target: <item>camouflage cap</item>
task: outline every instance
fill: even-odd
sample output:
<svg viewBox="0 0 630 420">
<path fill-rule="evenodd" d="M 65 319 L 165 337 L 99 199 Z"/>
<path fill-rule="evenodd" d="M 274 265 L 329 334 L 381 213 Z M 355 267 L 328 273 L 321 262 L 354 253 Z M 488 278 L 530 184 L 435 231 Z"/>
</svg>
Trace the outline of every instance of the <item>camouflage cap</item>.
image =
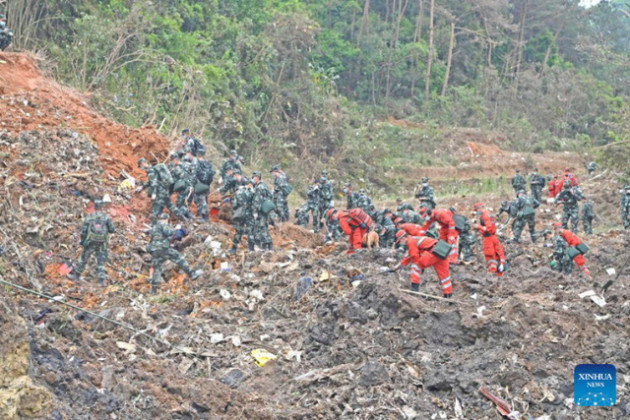
<svg viewBox="0 0 630 420">
<path fill-rule="evenodd" d="M 98 209 L 102 208 L 103 204 L 103 201 L 100 199 L 95 199 L 94 202 L 94 208 L 97 209 Z"/>
<path fill-rule="evenodd" d="M 188 128 L 184 128 L 183 130 L 182 128 L 181 134 L 190 133 L 190 129 Z"/>
<path fill-rule="evenodd" d="M 421 180 L 422 183 L 427 183 L 429 180 L 429 178 L 427 177 L 422 177 Z"/>
<path fill-rule="evenodd" d="M 179 159 L 180 157 L 180 155 L 176 152 L 172 153 L 171 152 L 170 159 L 171 160 Z"/>
<path fill-rule="evenodd" d="M 241 181 L 241 185 L 245 185 L 252 184 L 252 180 L 251 179 L 246 177 L 242 177 Z"/>
<path fill-rule="evenodd" d="M 140 167 L 146 162 L 148 161 L 143 157 L 137 160 L 139 161 L 137 163 L 138 167 Z"/>
<path fill-rule="evenodd" d="M 270 172 L 278 171 L 279 170 L 279 166 L 281 165 L 274 165 L 272 166 L 271 167 Z"/>
<path fill-rule="evenodd" d="M 322 170 L 321 173 L 322 176 L 327 176 L 328 173 L 327 170 Z"/>
<path fill-rule="evenodd" d="M 365 194 L 366 190 L 365 192 L 365 189 L 361 188 L 359 191 L 360 194 Z"/>
<path fill-rule="evenodd" d="M 233 149 L 231 150 L 230 151 L 230 156 L 238 156 L 237 153 L 238 152 L 234 149 Z"/>
<path fill-rule="evenodd" d="M 191 162 L 192 159 L 191 158 L 188 154 L 184 156 L 183 159 L 186 162 Z"/>
<path fill-rule="evenodd" d="M 252 174 L 252 178 L 255 177 L 260 178 L 258 179 L 262 179 L 262 175 L 260 171 L 253 171 Z"/>
</svg>

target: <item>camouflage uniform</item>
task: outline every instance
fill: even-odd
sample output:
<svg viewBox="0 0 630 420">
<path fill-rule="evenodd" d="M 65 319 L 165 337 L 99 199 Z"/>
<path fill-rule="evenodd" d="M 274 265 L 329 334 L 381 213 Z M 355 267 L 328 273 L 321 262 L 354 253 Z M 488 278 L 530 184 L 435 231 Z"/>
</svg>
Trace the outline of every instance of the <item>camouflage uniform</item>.
<svg viewBox="0 0 630 420">
<path fill-rule="evenodd" d="M 621 199 L 620 205 L 621 209 L 621 217 L 624 225 L 624 229 L 630 229 L 630 221 L 628 218 L 630 215 L 630 190 L 627 186 Z"/>
<path fill-rule="evenodd" d="M 214 168 L 212 164 L 201 157 L 193 159 L 192 165 L 193 181 L 193 189 L 194 193 L 193 197 L 197 208 L 197 216 L 202 218 L 204 220 L 209 220 L 208 196 L 210 191 L 210 187 L 214 173 Z"/>
<path fill-rule="evenodd" d="M 582 220 L 585 233 L 589 235 L 593 233 L 592 228 L 592 222 L 595 216 L 593 210 L 592 203 L 588 202 L 583 203 L 582 210 Z"/>
<path fill-rule="evenodd" d="M 396 238 L 396 234 L 397 230 L 393 222 L 390 218 L 385 215 L 385 211 L 378 216 L 378 224 L 381 228 L 379 232 L 379 241 L 380 247 L 387 248 L 391 248 L 395 242 Z"/>
<path fill-rule="evenodd" d="M 564 238 L 560 235 L 556 234 L 553 238 L 554 248 L 554 259 L 556 260 L 557 264 L 556 270 L 561 272 L 565 274 L 570 274 L 572 270 L 572 261 L 568 254 L 569 247 L 567 243 Z"/>
<path fill-rule="evenodd" d="M 115 231 L 111 218 L 101 211 L 98 211 L 85 217 L 81 231 L 81 243 L 84 248 L 80 256 L 75 269 L 76 277 L 80 277 L 83 272 L 88 259 L 94 252 L 97 262 L 97 274 L 99 284 L 104 284 L 106 277 L 105 265 L 108 258 L 108 236 Z M 94 234 L 94 229 L 100 229 L 104 234 L 98 235 Z"/>
<path fill-rule="evenodd" d="M 524 193 L 520 193 L 516 203 L 517 213 L 513 231 L 513 241 L 517 243 L 520 239 L 520 236 L 526 225 L 528 225 L 531 239 L 534 244 L 537 240 L 537 236 L 535 232 L 535 210 L 540 204 L 536 199 Z"/>
<path fill-rule="evenodd" d="M 147 167 L 148 187 L 149 185 L 148 196 L 155 197 L 153 200 L 151 212 L 152 213 L 151 222 L 154 223 L 157 221 L 157 217 L 165 207 L 173 214 L 181 218 L 184 218 L 183 213 L 173 205 L 170 196 L 171 184 L 167 185 L 166 181 L 161 181 L 159 173 L 169 170 L 164 164 L 160 163 L 159 164 Z"/>
<path fill-rule="evenodd" d="M 252 203 L 254 194 L 251 188 L 246 185 L 239 187 L 232 201 L 233 209 L 233 217 L 237 209 L 244 208 L 243 216 L 240 218 L 233 218 L 233 224 L 236 231 L 233 240 L 232 252 L 235 252 L 241 241 L 243 234 L 246 234 L 248 239 L 248 247 L 252 252 L 254 249 L 254 220 L 252 208 Z"/>
<path fill-rule="evenodd" d="M 579 187 L 571 188 L 570 184 L 565 180 L 564 189 L 555 197 L 555 203 L 562 203 L 564 204 L 562 219 L 562 225 L 564 229 L 568 228 L 569 218 L 571 221 L 571 231 L 576 234 L 578 230 L 579 214 L 579 201 L 583 198 Z"/>
<path fill-rule="evenodd" d="M 421 188 L 414 196 L 419 199 L 420 203 L 420 207 L 425 207 L 432 210 L 435 209 L 436 204 L 435 201 L 434 190 L 428 183 L 428 179 L 423 177 Z"/>
<path fill-rule="evenodd" d="M 360 191 L 359 189 L 358 199 L 356 202 L 356 206 L 362 209 L 363 211 L 368 212 L 371 205 L 372 205 L 372 201 L 367 195 L 363 189 L 361 189 Z"/>
<path fill-rule="evenodd" d="M 319 212 L 320 206 L 320 202 L 319 185 L 317 184 L 309 185 L 307 196 L 307 201 L 308 211 L 312 213 L 313 232 L 318 233 L 320 229 L 320 220 L 322 216 Z"/>
<path fill-rule="evenodd" d="M 346 197 L 347 201 L 347 205 L 346 209 L 350 209 L 358 207 L 358 203 L 359 195 L 356 193 L 351 191 L 349 182 L 345 187 L 344 186 L 343 192 Z"/>
<path fill-rule="evenodd" d="M 335 217 L 330 218 L 326 217 L 326 221 L 327 233 L 325 237 L 325 242 L 332 240 L 339 241 L 344 238 L 344 234 L 339 223 L 338 219 Z"/>
<path fill-rule="evenodd" d="M 320 180 L 319 193 L 319 211 L 320 219 L 324 219 L 323 218 L 327 211 L 332 205 L 334 196 L 333 193 L 333 186 L 324 175 Z M 323 225 L 323 221 L 322 220 L 320 224 L 320 230 Z"/>
<path fill-rule="evenodd" d="M 533 172 L 530 177 L 530 187 L 532 195 L 534 199 L 540 202 L 542 198 L 542 190 L 545 186 L 546 182 L 545 178 L 540 175 L 536 172 Z"/>
<path fill-rule="evenodd" d="M 520 173 L 520 171 L 516 171 L 516 175 L 512 178 L 511 183 L 515 192 L 516 194 L 517 192 L 517 195 L 520 190 L 526 190 L 526 181 Z"/>
<path fill-rule="evenodd" d="M 455 221 L 456 229 L 459 234 L 459 252 L 461 255 L 462 260 L 466 262 L 470 260 L 472 253 L 472 248 L 476 241 L 474 236 L 471 230 L 471 226 L 470 222 L 468 218 L 460 214 L 456 214 L 452 209 L 453 217 Z"/>
<path fill-rule="evenodd" d="M 589 175 L 593 173 L 597 168 L 597 166 L 596 162 L 592 161 L 588 163 L 587 170 Z"/>
<path fill-rule="evenodd" d="M 152 288 L 154 292 L 161 280 L 162 264 L 167 260 L 175 262 L 189 277 L 193 277 L 193 272 L 183 257 L 178 251 L 171 247 L 170 243 L 174 236 L 174 231 L 169 225 L 166 218 L 160 217 L 160 220 L 152 226 L 151 233 L 151 239 L 147 249 L 151 254 L 152 260 L 153 274 L 151 280 Z"/>
<path fill-rule="evenodd" d="M 263 249 L 272 249 L 272 239 L 270 235 L 268 227 L 269 223 L 269 214 L 264 214 L 262 211 L 262 205 L 264 201 L 272 199 L 272 195 L 267 185 L 260 179 L 254 188 L 254 194 L 252 200 L 252 206 L 255 217 L 254 228 L 254 239 L 256 243 L 261 245 Z"/>
<path fill-rule="evenodd" d="M 518 210 L 516 203 L 517 203 L 517 200 L 511 201 L 503 200 L 497 214 L 496 219 L 499 219 L 502 213 L 506 213 L 512 221 L 511 226 L 512 231 L 514 231 L 514 227 Z"/>
<path fill-rule="evenodd" d="M 309 215 L 309 210 L 308 203 L 305 203 L 300 207 L 296 209 L 295 214 L 295 220 L 296 225 L 304 227 L 308 227 Z"/>
<path fill-rule="evenodd" d="M 189 210 L 186 205 L 186 199 L 190 193 L 191 189 L 191 184 L 190 175 L 183 162 L 171 162 L 169 165 L 169 169 L 173 179 L 173 190 L 172 192 L 177 194 L 175 207 L 180 214 L 186 215 L 186 217 L 191 217 Z"/>
<path fill-rule="evenodd" d="M 289 219 L 288 197 L 290 189 L 292 189 L 288 181 L 287 175 L 283 172 L 278 169 L 279 175 L 275 177 L 274 182 L 273 199 L 275 206 L 275 210 L 278 215 L 280 221 L 284 222 Z"/>
<path fill-rule="evenodd" d="M 11 30 L 6 27 L 6 23 L 4 20 L 0 21 L 0 51 L 4 51 L 10 44 L 12 40 L 13 34 Z"/>
<path fill-rule="evenodd" d="M 235 153 L 235 151 L 232 151 L 231 157 L 225 160 L 220 170 L 220 174 L 224 184 L 220 191 L 223 194 L 229 194 L 233 192 L 238 188 L 239 184 L 232 175 L 228 174 L 228 171 L 232 171 L 234 173 L 242 173 L 242 167 L 238 157 Z"/>
</svg>

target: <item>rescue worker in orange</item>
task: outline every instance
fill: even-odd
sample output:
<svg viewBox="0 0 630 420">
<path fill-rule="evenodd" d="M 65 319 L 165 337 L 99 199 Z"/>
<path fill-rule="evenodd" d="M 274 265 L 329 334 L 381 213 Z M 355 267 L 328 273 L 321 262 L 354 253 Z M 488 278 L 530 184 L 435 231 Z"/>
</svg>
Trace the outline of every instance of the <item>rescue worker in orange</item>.
<svg viewBox="0 0 630 420">
<path fill-rule="evenodd" d="M 564 180 L 569 180 L 571 184 L 571 187 L 575 187 L 579 184 L 578 183 L 576 176 L 570 172 L 570 168 L 566 166 L 563 176 L 563 178 L 560 183 L 560 188 L 557 189 L 561 191 Z"/>
<path fill-rule="evenodd" d="M 450 267 L 448 258 L 442 259 L 432 253 L 433 248 L 439 240 L 424 236 L 417 237 L 408 235 L 404 230 L 400 230 L 397 234 L 397 243 L 406 240 L 407 250 L 408 253 L 398 265 L 391 269 L 392 272 L 399 270 L 403 266 L 407 267 L 411 264 L 410 285 L 410 290 L 419 292 L 420 276 L 424 269 L 430 267 L 434 268 L 440 281 L 444 298 L 450 298 L 452 295 L 452 284 L 450 274 Z"/>
<path fill-rule="evenodd" d="M 562 223 L 554 223 L 553 226 L 555 235 L 559 236 L 566 241 L 567 246 L 574 248 L 580 244 L 581 244 L 581 241 L 574 233 L 567 229 L 562 229 Z M 592 279 L 591 275 L 588 269 L 585 264 L 586 263 L 583 255 L 584 254 L 580 253 L 573 257 L 573 262 L 577 265 L 588 279 Z"/>
<path fill-rule="evenodd" d="M 342 231 L 349 236 L 349 246 L 347 254 L 353 254 L 355 250 L 362 247 L 362 240 L 364 236 L 368 231 L 373 222 L 371 217 L 360 208 L 355 208 L 355 209 L 339 211 L 337 213 L 337 218 Z"/>
<path fill-rule="evenodd" d="M 448 259 L 450 263 L 456 263 L 458 251 L 457 243 L 458 233 L 455 227 L 455 223 L 452 212 L 447 209 L 434 209 L 420 208 L 420 214 L 425 220 L 421 233 L 425 235 L 433 222 L 437 222 L 440 225 L 439 238 L 451 245 L 452 249 Z"/>
<path fill-rule="evenodd" d="M 473 208 L 476 216 L 479 218 L 479 223 L 475 226 L 482 236 L 483 250 L 484 256 L 487 264 L 487 268 L 489 272 L 501 277 L 504 271 L 505 265 L 505 255 L 501 244 L 496 234 L 497 230 L 494 218 L 490 212 L 484 209 L 483 203 L 476 203 Z"/>
<path fill-rule="evenodd" d="M 554 175 L 553 179 L 549 180 L 548 188 L 549 194 L 549 198 L 555 198 L 555 197 L 559 191 L 560 190 L 558 184 L 560 184 L 560 189 L 562 184 L 558 179 L 558 175 Z"/>
<path fill-rule="evenodd" d="M 396 224 L 396 228 L 400 230 L 403 230 L 408 234 L 412 236 L 425 236 L 425 231 L 424 233 L 423 228 L 419 225 L 411 223 L 405 223 L 401 220 Z"/>
</svg>

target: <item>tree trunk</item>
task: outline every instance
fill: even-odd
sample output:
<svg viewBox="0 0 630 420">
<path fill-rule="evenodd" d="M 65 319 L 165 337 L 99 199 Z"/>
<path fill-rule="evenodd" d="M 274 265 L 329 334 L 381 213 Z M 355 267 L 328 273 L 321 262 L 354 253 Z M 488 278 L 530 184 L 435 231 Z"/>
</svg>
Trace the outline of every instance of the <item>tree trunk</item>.
<svg viewBox="0 0 630 420">
<path fill-rule="evenodd" d="M 449 77 L 451 68 L 453 48 L 454 44 L 455 30 L 455 21 L 451 21 L 451 29 L 450 36 L 448 53 L 447 60 L 447 64 L 444 79 L 444 81 L 441 92 L 441 96 L 445 95 L 448 84 Z"/>
<path fill-rule="evenodd" d="M 417 43 L 421 36 L 422 25 L 423 5 L 424 1 L 422 0 L 418 0 L 418 13 L 416 21 L 415 29 L 414 34 L 414 43 Z"/>
<path fill-rule="evenodd" d="M 516 49 L 516 64 L 514 76 L 514 82 L 513 95 L 517 96 L 519 78 L 520 74 L 521 59 L 522 55 L 522 45 L 523 41 L 527 10 L 529 0 L 524 0 L 521 16 L 518 41 Z"/>
<path fill-rule="evenodd" d="M 350 37 L 350 42 L 353 42 L 354 40 L 354 36 L 356 21 L 356 11 L 353 11 L 352 14 L 351 24 Z"/>
<path fill-rule="evenodd" d="M 359 31 L 357 38 L 357 47 L 359 47 L 362 36 L 365 30 L 366 31 L 367 31 L 367 27 L 369 14 L 370 4 L 370 0 L 365 0 L 364 5 L 363 14 Z"/>
<path fill-rule="evenodd" d="M 544 57 L 540 72 L 538 77 L 541 78 L 543 77 L 551 51 L 560 33 L 563 29 L 566 23 L 566 21 L 564 21 L 558 28 L 554 34 L 554 36 L 547 49 Z"/>
<path fill-rule="evenodd" d="M 430 90 L 431 72 L 433 53 L 434 26 L 434 4 L 435 0 L 430 0 L 430 6 L 429 39 L 429 44 L 428 55 L 427 68 L 425 82 L 425 113 L 428 112 L 430 95 Z"/>
</svg>

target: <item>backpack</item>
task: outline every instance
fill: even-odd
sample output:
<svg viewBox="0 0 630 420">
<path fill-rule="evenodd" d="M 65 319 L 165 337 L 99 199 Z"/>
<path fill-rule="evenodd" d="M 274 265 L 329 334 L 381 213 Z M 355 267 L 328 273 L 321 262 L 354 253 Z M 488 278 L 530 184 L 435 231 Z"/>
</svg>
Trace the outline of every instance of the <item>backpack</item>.
<svg viewBox="0 0 630 420">
<path fill-rule="evenodd" d="M 198 162 L 197 174 L 197 179 L 203 184 L 209 185 L 212 183 L 215 172 L 213 165 L 207 161 L 203 160 Z"/>
<path fill-rule="evenodd" d="M 167 167 L 162 163 L 155 165 L 155 170 L 159 180 L 160 185 L 169 191 L 174 182 L 171 174 Z"/>
<path fill-rule="evenodd" d="M 293 187 L 288 181 L 284 187 L 284 192 L 287 196 L 288 195 L 293 191 Z"/>
<path fill-rule="evenodd" d="M 204 154 L 205 152 L 205 147 L 197 138 L 193 137 L 193 146 L 191 152 L 193 156 L 197 156 L 202 150 Z"/>
<path fill-rule="evenodd" d="M 89 221 L 86 242 L 89 243 L 102 243 L 106 242 L 108 237 L 107 222 L 106 218 L 102 216 L 98 216 Z"/>
<path fill-rule="evenodd" d="M 458 232 L 461 233 L 468 232 L 470 229 L 470 224 L 469 220 L 465 216 L 457 214 L 454 214 L 453 217 L 455 223 L 455 227 Z"/>
</svg>

